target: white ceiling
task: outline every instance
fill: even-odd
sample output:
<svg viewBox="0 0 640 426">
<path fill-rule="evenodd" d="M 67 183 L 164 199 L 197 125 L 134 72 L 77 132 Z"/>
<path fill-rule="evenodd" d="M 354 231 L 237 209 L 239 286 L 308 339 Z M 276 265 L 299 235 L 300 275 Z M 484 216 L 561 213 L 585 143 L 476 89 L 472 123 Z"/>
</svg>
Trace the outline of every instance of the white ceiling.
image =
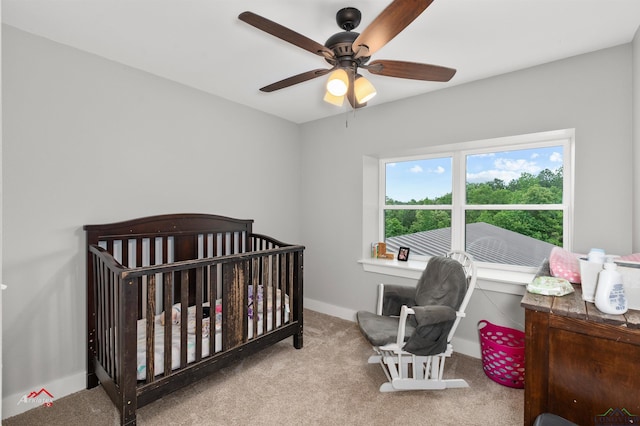
<svg viewBox="0 0 640 426">
<path fill-rule="evenodd" d="M 362 13 L 362 23 L 355 31 L 362 31 L 392 0 L 2 0 L 2 22 L 23 30 L 234 101 L 297 123 L 301 123 L 344 112 L 343 108 L 332 106 L 322 101 L 326 76 L 271 93 L 261 93 L 258 88 L 293 75 L 328 65 L 323 59 L 239 21 L 236 16 L 247 10 L 279 23 L 322 44 L 334 33 L 341 31 L 335 22 L 335 12 L 346 6 L 357 7 Z M 368 107 L 596 50 L 630 42 L 640 25 L 640 0 L 435 0 L 432 5 L 398 36 L 373 55 L 372 59 L 389 59 L 428 63 L 455 68 L 459 71 L 448 84 L 398 79 L 364 73 L 377 88 L 378 94 Z"/>
</svg>

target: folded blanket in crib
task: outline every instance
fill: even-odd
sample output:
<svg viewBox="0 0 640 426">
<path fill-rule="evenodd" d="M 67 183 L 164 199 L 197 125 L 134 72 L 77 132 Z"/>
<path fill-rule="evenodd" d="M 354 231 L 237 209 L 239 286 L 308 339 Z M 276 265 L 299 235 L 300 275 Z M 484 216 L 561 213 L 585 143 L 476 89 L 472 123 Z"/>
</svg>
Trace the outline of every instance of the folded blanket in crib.
<svg viewBox="0 0 640 426">
<path fill-rule="evenodd" d="M 208 338 L 210 331 L 210 304 L 207 302 L 203 304 L 203 314 L 202 329 L 203 337 Z M 187 314 L 188 322 L 187 329 L 188 333 L 195 334 L 196 324 L 196 306 L 189 306 Z M 220 331 L 222 318 L 222 304 L 221 299 L 217 299 L 215 306 L 215 323 L 216 331 Z M 248 285 L 248 318 L 253 320 L 254 310 L 254 298 L 253 285 Z M 172 323 L 177 326 L 181 321 L 181 303 L 175 303 L 172 308 Z M 263 305 L 263 286 L 258 286 L 257 298 L 258 312 L 258 321 L 262 321 Z M 267 308 L 268 312 L 271 312 L 273 307 L 272 287 L 267 287 L 268 291 Z M 278 288 L 276 293 L 277 297 L 276 305 L 279 310 L 281 304 L 280 302 L 281 290 Z M 160 324 L 164 326 L 165 321 L 164 312 L 155 317 L 160 321 Z M 285 295 L 285 313 L 287 316 L 289 312 L 288 295 Z"/>
</svg>

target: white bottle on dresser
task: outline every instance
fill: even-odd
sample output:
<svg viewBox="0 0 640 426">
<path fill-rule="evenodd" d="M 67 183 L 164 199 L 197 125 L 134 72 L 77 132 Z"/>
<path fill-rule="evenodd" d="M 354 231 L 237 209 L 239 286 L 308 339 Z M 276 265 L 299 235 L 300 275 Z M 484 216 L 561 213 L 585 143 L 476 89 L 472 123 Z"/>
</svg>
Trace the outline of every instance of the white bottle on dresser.
<svg viewBox="0 0 640 426">
<path fill-rule="evenodd" d="M 621 274 L 617 270 L 617 265 L 608 259 L 604 264 L 604 268 L 599 274 L 595 300 L 596 307 L 605 314 L 624 314 L 628 309 L 628 302 L 624 291 L 624 287 Z"/>
</svg>

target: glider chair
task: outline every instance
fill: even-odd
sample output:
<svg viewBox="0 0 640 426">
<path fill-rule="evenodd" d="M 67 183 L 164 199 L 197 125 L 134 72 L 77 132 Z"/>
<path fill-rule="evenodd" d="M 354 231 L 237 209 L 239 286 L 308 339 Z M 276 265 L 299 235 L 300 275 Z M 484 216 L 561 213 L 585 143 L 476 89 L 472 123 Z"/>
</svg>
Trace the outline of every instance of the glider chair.
<svg viewBox="0 0 640 426">
<path fill-rule="evenodd" d="M 357 313 L 357 319 L 361 332 L 372 345 L 375 353 L 369 358 L 368 363 L 380 363 L 389 381 L 381 385 L 380 392 L 407 390 L 438 390 L 448 388 L 469 387 L 464 379 L 443 379 L 445 359 L 453 353 L 451 341 L 459 322 L 463 318 L 476 283 L 476 267 L 471 255 L 461 251 L 453 251 L 444 256 L 431 257 L 415 287 L 379 284 L 376 314 L 362 310 Z"/>
</svg>

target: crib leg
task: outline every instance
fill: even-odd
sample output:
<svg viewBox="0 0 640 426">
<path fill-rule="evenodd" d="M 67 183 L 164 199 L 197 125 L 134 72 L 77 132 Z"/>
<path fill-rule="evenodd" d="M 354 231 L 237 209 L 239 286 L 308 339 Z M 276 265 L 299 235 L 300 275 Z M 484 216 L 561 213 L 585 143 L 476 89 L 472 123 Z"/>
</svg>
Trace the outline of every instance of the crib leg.
<svg viewBox="0 0 640 426">
<path fill-rule="evenodd" d="M 128 419 L 123 420 L 123 421 L 122 425 L 129 426 L 136 426 L 136 418 L 134 415 L 133 419 L 126 420 Z"/>
<path fill-rule="evenodd" d="M 301 349 L 303 346 L 303 334 L 301 330 L 299 333 L 293 335 L 293 343 L 295 348 L 297 349 Z"/>
<path fill-rule="evenodd" d="M 135 414 L 132 419 L 123 419 L 122 425 L 127 426 L 136 426 L 136 419 Z"/>
<path fill-rule="evenodd" d="M 89 389 L 94 388 L 99 385 L 99 381 L 96 374 L 95 373 L 91 373 L 87 375 L 87 385 L 86 389 Z"/>
<path fill-rule="evenodd" d="M 121 426 L 135 426 L 136 424 L 136 410 L 134 409 L 130 409 L 133 407 L 131 407 L 124 406 L 120 408 L 122 409 L 120 413 L 121 417 Z"/>
</svg>

